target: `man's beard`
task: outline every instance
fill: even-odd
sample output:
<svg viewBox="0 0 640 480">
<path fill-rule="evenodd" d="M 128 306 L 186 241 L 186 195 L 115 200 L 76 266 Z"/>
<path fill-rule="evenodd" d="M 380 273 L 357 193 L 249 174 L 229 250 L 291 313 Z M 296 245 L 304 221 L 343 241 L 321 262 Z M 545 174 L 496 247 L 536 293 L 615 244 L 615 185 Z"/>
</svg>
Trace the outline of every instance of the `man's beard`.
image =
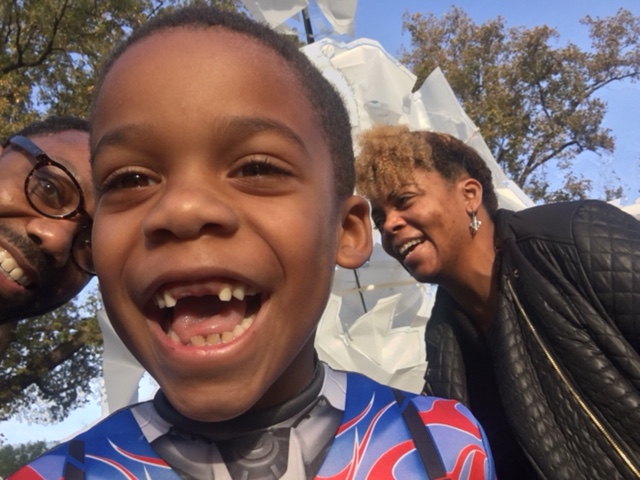
<svg viewBox="0 0 640 480">
<path fill-rule="evenodd" d="M 36 272 L 36 278 L 32 279 L 33 283 L 26 289 L 30 290 L 23 295 L 0 291 L 0 323 L 32 316 L 36 312 L 42 311 L 42 304 L 49 300 L 44 293 L 54 291 L 55 268 L 53 265 L 54 259 L 44 254 L 37 244 L 29 238 L 20 235 L 4 225 L 0 224 L 0 236 L 5 240 L 5 244 L 11 244 L 15 249 L 19 250 L 25 259 L 29 262 Z"/>
</svg>

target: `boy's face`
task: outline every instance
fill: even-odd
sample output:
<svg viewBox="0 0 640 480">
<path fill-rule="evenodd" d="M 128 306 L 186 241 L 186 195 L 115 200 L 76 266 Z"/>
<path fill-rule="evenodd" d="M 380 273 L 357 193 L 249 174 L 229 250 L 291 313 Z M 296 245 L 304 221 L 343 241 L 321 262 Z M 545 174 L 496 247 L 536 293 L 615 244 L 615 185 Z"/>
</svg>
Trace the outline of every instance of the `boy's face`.
<svg viewBox="0 0 640 480">
<path fill-rule="evenodd" d="M 266 407 L 287 400 L 304 388 L 311 378 L 313 367 L 313 334 L 327 298 L 336 261 L 351 269 L 366 260 L 370 249 L 367 208 L 363 200 L 355 196 L 335 207 L 333 169 L 321 128 L 290 67 L 275 53 L 250 38 L 219 28 L 190 30 L 181 28 L 153 35 L 132 47 L 118 59 L 106 77 L 96 105 L 92 142 L 94 178 L 98 193 L 93 237 L 96 266 L 107 311 L 121 338 L 159 383 L 173 405 L 186 416 L 203 421 L 217 421 L 237 416 L 248 409 Z"/>
</svg>

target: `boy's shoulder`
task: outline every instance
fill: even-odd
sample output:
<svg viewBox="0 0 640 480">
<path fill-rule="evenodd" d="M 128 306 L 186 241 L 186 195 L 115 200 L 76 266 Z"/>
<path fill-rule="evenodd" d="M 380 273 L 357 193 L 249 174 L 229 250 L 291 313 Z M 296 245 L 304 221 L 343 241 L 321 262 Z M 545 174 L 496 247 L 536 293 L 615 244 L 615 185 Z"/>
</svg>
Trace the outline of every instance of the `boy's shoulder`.
<svg viewBox="0 0 640 480">
<path fill-rule="evenodd" d="M 385 386 L 359 374 L 338 372 L 325 367 L 324 383 L 321 394 L 333 407 L 342 412 L 337 430 L 315 478 L 319 479 L 340 478 L 438 478 L 445 475 L 453 479 L 491 479 L 495 477 L 489 448 L 481 428 L 475 419 L 464 406 L 455 401 L 417 395 Z M 84 471 L 91 478 L 111 478 L 115 469 L 130 478 L 178 479 L 177 473 L 153 450 L 150 442 L 170 429 L 158 415 L 151 402 L 147 402 L 120 410 L 76 437 L 52 450 L 11 476 L 9 480 L 54 479 L 81 479 Z M 323 418 L 318 418 L 318 425 L 323 424 Z"/>
<path fill-rule="evenodd" d="M 493 462 L 487 440 L 480 425 L 467 408 L 458 401 L 425 396 L 401 391 L 378 383 L 360 374 L 347 373 L 345 409 L 342 423 L 319 475 L 323 478 L 333 478 L 338 471 L 355 468 L 361 472 L 369 472 L 363 478 L 436 478 L 444 477 L 460 479 L 477 478 L 495 478 Z M 346 452 L 353 452 L 352 458 L 347 458 Z"/>
<path fill-rule="evenodd" d="M 8 477 L 9 480 L 56 479 L 64 478 L 71 480 L 85 479 L 86 463 L 91 462 L 92 478 L 110 478 L 116 470 L 126 478 L 146 478 L 178 480 L 180 478 L 154 451 L 141 429 L 140 419 L 144 417 L 144 410 L 149 407 L 150 402 L 124 408 L 116 412 L 70 440 L 59 445 Z M 134 416 L 134 410 L 142 413 Z"/>
</svg>

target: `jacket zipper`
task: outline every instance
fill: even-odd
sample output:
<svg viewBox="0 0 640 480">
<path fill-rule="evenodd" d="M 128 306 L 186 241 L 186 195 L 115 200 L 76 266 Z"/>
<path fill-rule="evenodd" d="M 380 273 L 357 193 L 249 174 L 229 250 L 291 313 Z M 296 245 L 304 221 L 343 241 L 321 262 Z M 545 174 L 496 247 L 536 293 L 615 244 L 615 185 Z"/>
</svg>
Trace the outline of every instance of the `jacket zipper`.
<svg viewBox="0 0 640 480">
<path fill-rule="evenodd" d="M 636 476 L 640 478 L 640 469 L 634 465 L 632 461 L 606 430 L 606 429 L 571 384 L 568 379 L 555 360 L 527 315 L 518 298 L 512 286 L 509 278 L 505 278 L 507 287 L 517 307 L 534 337 L 543 351 L 547 359 L 563 383 L 575 400 L 581 407 L 597 428 L 608 441 L 623 461 Z"/>
</svg>

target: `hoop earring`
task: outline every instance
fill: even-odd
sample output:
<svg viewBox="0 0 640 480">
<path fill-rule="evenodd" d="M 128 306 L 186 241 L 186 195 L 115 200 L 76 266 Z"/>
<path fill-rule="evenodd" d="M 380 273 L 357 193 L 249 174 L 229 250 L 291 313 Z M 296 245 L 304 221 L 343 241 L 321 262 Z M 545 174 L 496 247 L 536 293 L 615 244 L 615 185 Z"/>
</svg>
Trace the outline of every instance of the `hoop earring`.
<svg viewBox="0 0 640 480">
<path fill-rule="evenodd" d="M 471 221 L 469 225 L 469 228 L 472 238 L 475 237 L 482 223 L 477 217 L 476 212 L 472 212 L 470 213 L 471 217 Z"/>
</svg>

